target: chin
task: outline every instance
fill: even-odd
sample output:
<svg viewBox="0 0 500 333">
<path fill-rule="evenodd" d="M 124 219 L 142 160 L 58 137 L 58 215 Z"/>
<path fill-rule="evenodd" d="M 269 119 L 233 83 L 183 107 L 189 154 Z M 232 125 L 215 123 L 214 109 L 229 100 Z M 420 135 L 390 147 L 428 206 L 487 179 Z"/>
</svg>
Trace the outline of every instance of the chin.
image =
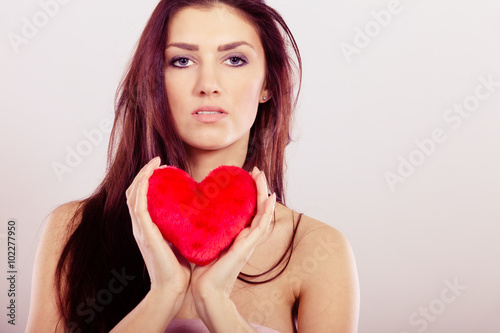
<svg viewBox="0 0 500 333">
<path fill-rule="evenodd" d="M 225 140 L 221 140 L 220 138 L 217 140 L 198 140 L 195 142 L 186 142 L 186 145 L 191 148 L 193 148 L 199 150 L 207 150 L 211 151 L 223 149 L 231 145 L 234 142 L 229 142 Z"/>
<path fill-rule="evenodd" d="M 213 131 L 201 133 L 199 131 L 197 136 L 183 137 L 183 141 L 188 149 L 192 148 L 193 149 L 211 151 L 226 149 L 230 148 L 235 153 L 239 155 L 238 147 L 243 147 L 247 150 L 249 135 L 249 131 L 240 135 L 234 135 L 238 133 L 230 131 L 217 130 L 219 131 Z"/>
</svg>

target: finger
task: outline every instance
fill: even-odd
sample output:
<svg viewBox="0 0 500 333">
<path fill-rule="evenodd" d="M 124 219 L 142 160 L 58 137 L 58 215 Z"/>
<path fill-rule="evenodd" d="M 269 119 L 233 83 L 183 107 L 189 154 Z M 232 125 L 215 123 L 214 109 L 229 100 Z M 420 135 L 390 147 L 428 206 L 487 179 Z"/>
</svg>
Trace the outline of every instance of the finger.
<svg viewBox="0 0 500 333">
<path fill-rule="evenodd" d="M 154 157 L 156 158 L 151 159 L 139 172 L 135 177 L 128 189 L 126 191 L 126 197 L 128 198 L 135 193 L 135 191 L 137 187 L 137 185 L 140 180 L 142 176 L 147 170 L 147 169 L 151 167 L 151 165 L 158 164 L 158 166 L 161 161 L 159 157 Z"/>
<path fill-rule="evenodd" d="M 241 261 L 246 262 L 246 261 L 268 230 L 273 216 L 276 199 L 276 195 L 274 194 L 264 202 L 264 212 L 257 216 L 257 214 L 252 222 L 252 226 L 244 229 L 238 235 L 229 251 L 234 251 Z"/>
<path fill-rule="evenodd" d="M 149 183 L 149 179 L 152 175 L 155 169 L 159 167 L 159 161 L 155 161 L 154 163 L 149 164 L 141 178 L 139 182 L 136 195 L 135 212 L 138 218 L 138 224 L 142 233 L 147 233 L 146 237 L 157 237 L 161 236 L 162 242 L 164 237 L 159 234 L 159 230 L 155 224 L 153 223 L 149 214 L 147 202 L 147 195 Z"/>
<path fill-rule="evenodd" d="M 223 252 L 218 259 L 207 266 L 201 267 L 196 267 L 198 273 L 209 270 L 210 267 L 217 266 L 218 277 L 223 280 L 231 279 L 235 279 L 252 254 L 262 237 L 268 229 L 271 221 L 274 210 L 274 205 L 276 201 L 276 195 L 267 196 L 267 186 L 264 173 L 256 168 L 251 171 L 251 175 L 256 183 L 257 191 L 257 213 L 252 222 L 250 227 L 245 228 L 239 233 L 231 247 Z"/>
<path fill-rule="evenodd" d="M 266 178 L 264 172 L 260 171 L 259 171 L 254 174 L 254 179 L 256 183 L 257 193 L 257 215 L 259 215 L 263 213 L 263 206 L 265 201 L 268 197 L 268 191 Z"/>
<path fill-rule="evenodd" d="M 144 166 L 140 171 L 130 186 L 126 193 L 127 197 L 127 204 L 129 207 L 129 213 L 131 217 L 133 229 L 137 232 L 141 232 L 141 227 L 138 223 L 137 218 L 137 191 L 142 180 L 145 172 L 158 165 L 160 161 L 159 157 L 153 159 Z"/>
<path fill-rule="evenodd" d="M 250 173 L 250 175 L 254 178 L 255 178 L 254 175 L 260 171 L 255 165 L 254 167 Z"/>
<path fill-rule="evenodd" d="M 139 246 L 142 252 L 145 246 L 148 248 L 147 253 L 153 254 L 153 256 L 159 256 L 163 258 L 162 262 L 169 265 L 174 262 L 178 262 L 185 267 L 189 267 L 189 263 L 179 254 L 174 251 L 175 247 L 170 247 L 168 243 L 166 242 L 157 225 L 153 223 L 147 207 L 147 193 L 149 185 L 149 180 L 155 170 L 159 167 L 159 163 L 154 162 L 147 167 L 138 182 L 136 194 L 136 201 L 134 205 L 135 214 L 136 214 L 135 222 L 140 231 L 141 239 Z M 150 274 L 154 275 L 154 268 L 157 264 L 154 263 L 153 257 L 143 255 L 146 265 Z M 156 277 L 155 279 L 159 281 L 161 277 Z"/>
<path fill-rule="evenodd" d="M 132 183 L 127 190 L 126 195 L 128 196 L 126 197 L 130 199 L 130 202 L 134 203 L 137 190 L 137 188 L 143 175 L 147 170 L 156 165 L 157 166 L 160 162 L 160 161 L 159 157 L 156 157 L 148 162 L 139 172 L 134 179 Z"/>
<path fill-rule="evenodd" d="M 274 212 L 276 200 L 276 193 L 267 198 L 264 204 L 264 210 L 261 215 L 256 215 L 250 229 L 250 233 L 248 238 L 256 237 L 260 239 L 269 229 L 270 223 L 271 223 Z"/>
<path fill-rule="evenodd" d="M 267 191 L 268 191 L 265 175 L 263 172 L 259 172 L 259 174 L 255 176 L 255 180 L 257 189 L 257 210 L 256 215 L 253 220 L 251 224 L 251 229 L 255 229 L 261 218 L 265 214 L 266 210 L 266 202 L 270 200 L 273 201 L 273 205 L 275 202 L 275 198 L 268 197 Z"/>
<path fill-rule="evenodd" d="M 264 210 L 262 214 L 254 217 L 251 228 L 244 228 L 236 238 L 232 246 L 221 254 L 217 260 L 210 264 L 210 268 L 213 265 L 218 266 L 217 270 L 221 279 L 235 279 L 252 254 L 262 237 L 268 230 L 272 217 L 276 200 L 276 195 L 274 194 L 264 201 Z"/>
</svg>

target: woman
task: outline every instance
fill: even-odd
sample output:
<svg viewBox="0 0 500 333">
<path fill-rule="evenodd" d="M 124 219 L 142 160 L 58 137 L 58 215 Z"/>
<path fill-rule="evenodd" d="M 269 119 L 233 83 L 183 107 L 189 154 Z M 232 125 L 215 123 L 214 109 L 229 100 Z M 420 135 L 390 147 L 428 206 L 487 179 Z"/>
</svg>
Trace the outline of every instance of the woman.
<svg viewBox="0 0 500 333">
<path fill-rule="evenodd" d="M 109 168 L 105 179 L 93 195 L 84 201 L 66 204 L 55 210 L 49 218 L 40 243 L 34 268 L 31 306 L 27 331 L 118 332 L 160 332 L 203 328 L 212 332 L 295 332 L 335 332 L 355 332 L 357 328 L 358 291 L 356 270 L 351 250 L 342 233 L 327 225 L 286 208 L 283 188 L 284 150 L 289 141 L 290 120 L 294 101 L 293 96 L 292 61 L 287 52 L 287 39 L 294 50 L 300 66 L 300 57 L 293 37 L 279 14 L 259 0 L 223 1 L 197 0 L 165 0 L 158 4 L 143 33 L 128 72 L 121 86 L 110 146 Z M 236 165 L 250 172 L 257 185 L 257 213 L 250 226 L 241 232 L 227 251 L 211 264 L 204 266 L 191 265 L 165 241 L 147 212 L 148 179 L 161 163 L 185 169 L 198 182 L 219 165 Z"/>
</svg>

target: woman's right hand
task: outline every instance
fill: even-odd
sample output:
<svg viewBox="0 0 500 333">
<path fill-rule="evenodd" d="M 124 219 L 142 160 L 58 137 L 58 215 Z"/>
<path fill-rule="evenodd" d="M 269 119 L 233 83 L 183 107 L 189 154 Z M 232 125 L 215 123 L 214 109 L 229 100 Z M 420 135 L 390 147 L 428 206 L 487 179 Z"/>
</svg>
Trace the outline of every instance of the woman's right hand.
<svg viewBox="0 0 500 333">
<path fill-rule="evenodd" d="M 170 247 L 158 228 L 153 222 L 147 208 L 147 199 L 148 181 L 155 169 L 159 167 L 160 163 L 160 158 L 156 157 L 143 167 L 134 179 L 132 183 L 126 191 L 127 203 L 132 222 L 133 234 L 143 257 L 151 280 L 151 290 L 160 293 L 176 293 L 178 297 L 183 298 L 189 286 L 191 271 L 190 265 L 185 258 L 180 255 L 176 249 Z"/>
</svg>

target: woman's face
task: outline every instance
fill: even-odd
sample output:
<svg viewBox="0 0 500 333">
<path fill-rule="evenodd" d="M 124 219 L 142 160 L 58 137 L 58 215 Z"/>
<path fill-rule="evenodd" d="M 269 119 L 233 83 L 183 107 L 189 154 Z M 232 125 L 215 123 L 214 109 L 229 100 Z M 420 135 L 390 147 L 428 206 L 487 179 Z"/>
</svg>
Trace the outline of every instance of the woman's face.
<svg viewBox="0 0 500 333">
<path fill-rule="evenodd" d="M 265 74 L 265 54 L 259 37 L 253 26 L 241 15 L 232 8 L 224 4 L 208 8 L 187 7 L 176 13 L 169 22 L 165 60 L 166 65 L 165 78 L 167 96 L 174 122 L 183 142 L 190 148 L 209 150 L 223 149 L 238 143 L 247 146 L 250 129 L 254 122 L 257 112 L 258 104 L 269 98 L 268 93 L 264 86 Z"/>
</svg>

